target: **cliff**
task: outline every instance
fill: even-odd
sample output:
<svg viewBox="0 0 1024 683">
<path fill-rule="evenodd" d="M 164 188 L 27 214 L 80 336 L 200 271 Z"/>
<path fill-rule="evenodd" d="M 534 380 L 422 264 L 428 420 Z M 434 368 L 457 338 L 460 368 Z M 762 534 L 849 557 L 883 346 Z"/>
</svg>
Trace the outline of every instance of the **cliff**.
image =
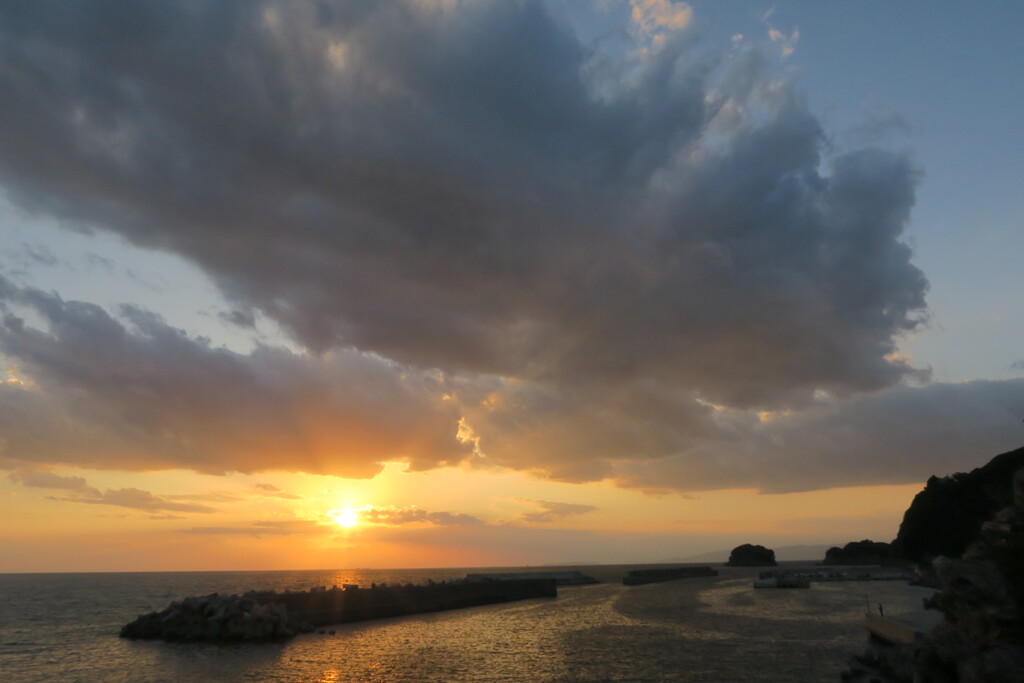
<svg viewBox="0 0 1024 683">
<path fill-rule="evenodd" d="M 913 643 L 889 646 L 875 641 L 864 655 L 853 658 L 842 680 L 899 683 L 926 681 L 934 683 L 1005 683 L 1024 680 L 1024 472 L 1022 468 L 1011 481 L 1012 501 L 979 527 L 976 541 L 967 548 L 961 559 L 938 558 L 933 564 L 941 589 L 925 606 L 942 612 L 943 620 L 922 638 Z"/>
<path fill-rule="evenodd" d="M 1013 500 L 1012 480 L 1014 472 L 1024 467 L 1024 447 L 995 457 L 988 463 L 967 473 L 958 473 L 944 477 L 932 476 L 906 512 L 893 545 L 893 552 L 898 557 L 917 562 L 925 562 L 937 556 L 960 557 L 968 546 L 978 539 L 981 525 L 999 510 L 1011 504 Z"/>
</svg>

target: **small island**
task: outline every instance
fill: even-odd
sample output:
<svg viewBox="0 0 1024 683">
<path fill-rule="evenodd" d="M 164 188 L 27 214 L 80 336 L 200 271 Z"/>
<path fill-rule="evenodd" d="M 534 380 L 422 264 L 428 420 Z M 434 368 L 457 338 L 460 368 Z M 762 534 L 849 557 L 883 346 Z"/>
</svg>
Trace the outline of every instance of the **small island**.
<svg viewBox="0 0 1024 683">
<path fill-rule="evenodd" d="M 765 547 L 761 545 L 744 544 L 735 548 L 731 551 L 729 559 L 725 566 L 734 567 L 754 567 L 777 566 L 774 550 Z"/>
<path fill-rule="evenodd" d="M 829 565 L 851 566 L 856 565 L 880 565 L 894 562 L 891 544 L 883 542 L 877 542 L 866 540 L 851 542 L 842 547 L 833 547 L 828 549 L 822 564 Z"/>
</svg>

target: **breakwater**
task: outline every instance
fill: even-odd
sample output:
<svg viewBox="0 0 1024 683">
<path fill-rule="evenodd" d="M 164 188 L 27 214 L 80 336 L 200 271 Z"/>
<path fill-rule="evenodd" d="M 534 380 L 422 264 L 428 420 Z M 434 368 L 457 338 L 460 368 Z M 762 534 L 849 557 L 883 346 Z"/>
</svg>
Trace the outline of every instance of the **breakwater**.
<svg viewBox="0 0 1024 683">
<path fill-rule="evenodd" d="M 367 589 L 352 585 L 299 592 L 251 591 L 242 595 L 213 594 L 174 602 L 164 610 L 143 615 L 121 628 L 120 636 L 126 638 L 195 641 L 243 640 L 248 641 L 279 640 L 334 624 L 454 609 L 540 597 L 557 597 L 557 585 L 555 579 L 522 579 L 515 580 L 468 582 L 464 580 L 417 585 L 373 585 Z"/>
<path fill-rule="evenodd" d="M 708 567 L 674 567 L 672 568 L 663 568 L 643 569 L 630 571 L 623 579 L 623 585 L 631 586 L 689 578 L 718 576 L 718 572 Z"/>
<path fill-rule="evenodd" d="M 466 576 L 466 581 L 476 581 L 497 580 L 502 581 L 528 579 L 554 579 L 558 586 L 570 586 L 587 585 L 599 583 L 597 579 L 576 570 L 568 571 L 507 572 L 503 573 L 471 573 Z"/>
</svg>

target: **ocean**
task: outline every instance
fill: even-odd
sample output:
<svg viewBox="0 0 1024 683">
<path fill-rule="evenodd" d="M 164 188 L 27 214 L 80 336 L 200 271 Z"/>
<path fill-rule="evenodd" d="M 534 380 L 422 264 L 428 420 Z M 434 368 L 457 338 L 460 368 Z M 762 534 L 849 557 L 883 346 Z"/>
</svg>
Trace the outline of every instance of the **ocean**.
<svg viewBox="0 0 1024 683">
<path fill-rule="evenodd" d="M 188 644 L 119 639 L 119 628 L 140 614 L 165 608 L 173 599 L 212 593 L 240 593 L 252 589 L 298 590 L 344 583 L 413 583 L 462 577 L 470 571 L 516 571 L 512 568 L 231 572 L 0 574 L 0 681 L 122 682 L 288 681 L 836 681 L 849 656 L 865 650 L 864 609 L 882 602 L 888 617 L 921 612 L 921 600 L 933 591 L 899 582 L 816 583 L 809 589 L 752 590 L 751 582 L 758 570 L 720 567 L 718 577 L 689 579 L 635 587 L 621 586 L 621 577 L 634 566 L 572 567 L 606 582 L 597 585 L 560 588 L 558 597 L 336 626 L 333 635 L 308 634 L 277 644 Z"/>
</svg>

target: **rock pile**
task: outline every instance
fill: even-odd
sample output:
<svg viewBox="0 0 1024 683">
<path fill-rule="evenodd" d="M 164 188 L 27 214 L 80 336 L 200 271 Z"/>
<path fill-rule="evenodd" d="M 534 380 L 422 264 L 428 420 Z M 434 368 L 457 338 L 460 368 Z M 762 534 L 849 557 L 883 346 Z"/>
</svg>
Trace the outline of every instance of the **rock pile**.
<svg viewBox="0 0 1024 683">
<path fill-rule="evenodd" d="M 164 610 L 143 615 L 121 629 L 120 636 L 133 639 L 198 640 L 226 640 L 259 641 L 290 638 L 298 633 L 313 631 L 313 625 L 289 617 L 286 605 L 272 601 L 276 594 L 251 592 L 243 595 L 220 595 L 216 593 L 200 597 L 189 597 L 173 603 Z"/>
<path fill-rule="evenodd" d="M 425 585 L 402 585 L 372 584 L 369 589 L 361 589 L 356 585 L 317 587 L 301 592 L 251 591 L 243 595 L 192 597 L 173 603 L 165 610 L 144 615 L 122 628 L 120 636 L 135 639 L 261 641 L 283 639 L 327 625 L 476 606 L 525 599 L 557 596 L 556 578 L 528 578 L 524 579 L 439 582 L 428 581 Z"/>
</svg>

